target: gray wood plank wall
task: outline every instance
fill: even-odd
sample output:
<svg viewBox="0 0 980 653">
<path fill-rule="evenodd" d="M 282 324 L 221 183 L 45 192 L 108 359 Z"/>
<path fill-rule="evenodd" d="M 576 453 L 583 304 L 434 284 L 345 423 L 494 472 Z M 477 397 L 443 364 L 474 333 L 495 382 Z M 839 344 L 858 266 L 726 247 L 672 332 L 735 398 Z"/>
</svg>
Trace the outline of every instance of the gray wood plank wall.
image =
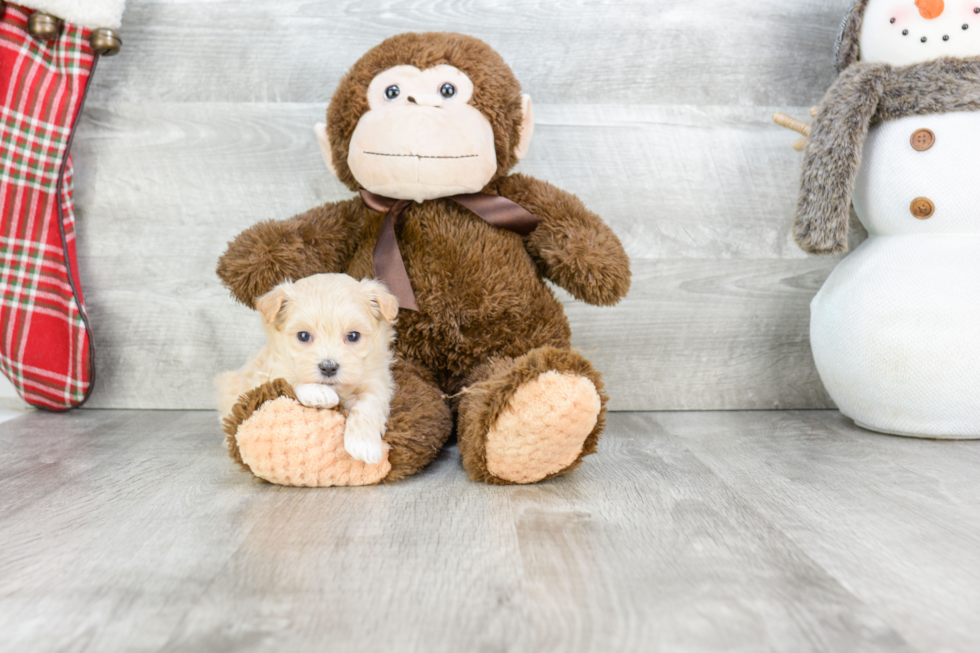
<svg viewBox="0 0 980 653">
<path fill-rule="evenodd" d="M 312 131 L 340 77 L 363 52 L 386 37 L 403 31 L 455 30 L 481 37 L 502 53 L 536 103 L 536 138 L 520 170 L 571 190 L 606 219 L 622 239 L 633 261 L 634 287 L 627 300 L 614 309 L 594 309 L 564 297 L 578 345 L 604 373 L 615 410 L 818 408 L 833 406 L 814 369 L 808 345 L 808 303 L 837 261 L 805 257 L 789 235 L 801 156 L 789 147 L 796 136 L 771 124 L 774 109 L 804 117 L 834 79 L 833 46 L 838 24 L 851 0 L 553 1 L 281 0 L 277 3 L 130 1 L 121 32 L 126 45 L 119 56 L 101 61 L 74 147 L 81 275 L 97 341 L 98 384 L 91 407 L 211 408 L 213 374 L 239 365 L 262 342 L 257 317 L 231 300 L 214 275 L 216 260 L 231 237 L 258 220 L 286 218 L 315 205 L 351 196 L 324 168 Z"/>
</svg>

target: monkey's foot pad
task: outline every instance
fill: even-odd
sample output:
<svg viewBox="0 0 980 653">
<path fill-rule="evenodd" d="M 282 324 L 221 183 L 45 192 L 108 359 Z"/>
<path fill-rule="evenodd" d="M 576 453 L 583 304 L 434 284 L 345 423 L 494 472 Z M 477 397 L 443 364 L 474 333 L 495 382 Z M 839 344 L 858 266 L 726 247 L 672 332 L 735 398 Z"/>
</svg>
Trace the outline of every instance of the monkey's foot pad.
<svg viewBox="0 0 980 653">
<path fill-rule="evenodd" d="M 552 371 L 547 371 L 521 386 L 514 394 L 487 434 L 486 445 L 487 470 L 496 477 L 515 483 L 533 483 L 561 471 L 577 460 L 582 451 L 585 440 L 595 428 L 601 408 L 601 399 L 593 382 L 584 377 Z"/>
<path fill-rule="evenodd" d="M 386 445 L 381 462 L 371 465 L 352 458 L 343 447 L 345 417 L 337 410 L 304 407 L 289 397 L 282 396 L 264 403 L 239 425 L 234 435 L 241 461 L 258 477 L 275 484 L 306 487 L 355 486 L 377 484 L 389 473 L 391 466 Z"/>
</svg>

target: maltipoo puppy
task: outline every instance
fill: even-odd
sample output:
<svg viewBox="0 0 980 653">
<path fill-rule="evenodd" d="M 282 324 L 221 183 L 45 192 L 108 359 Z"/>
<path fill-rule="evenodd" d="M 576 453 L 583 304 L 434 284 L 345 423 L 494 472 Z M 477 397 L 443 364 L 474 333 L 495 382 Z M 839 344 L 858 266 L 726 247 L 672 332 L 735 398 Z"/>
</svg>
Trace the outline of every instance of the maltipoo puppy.
<svg viewBox="0 0 980 653">
<path fill-rule="evenodd" d="M 373 465 L 383 458 L 382 438 L 385 432 L 394 385 L 391 369 L 393 358 L 391 346 L 395 335 L 393 326 L 398 310 L 397 300 L 380 281 L 366 279 L 359 282 L 345 274 L 318 274 L 297 281 L 281 283 L 256 301 L 255 307 L 261 315 L 269 343 L 240 369 L 219 375 L 214 381 L 219 391 L 219 408 L 222 419 L 229 414 L 240 396 L 251 389 L 277 378 L 284 378 L 293 388 L 300 403 L 310 407 L 331 408 L 341 404 L 348 411 L 344 436 L 344 448 L 354 458 Z"/>
</svg>

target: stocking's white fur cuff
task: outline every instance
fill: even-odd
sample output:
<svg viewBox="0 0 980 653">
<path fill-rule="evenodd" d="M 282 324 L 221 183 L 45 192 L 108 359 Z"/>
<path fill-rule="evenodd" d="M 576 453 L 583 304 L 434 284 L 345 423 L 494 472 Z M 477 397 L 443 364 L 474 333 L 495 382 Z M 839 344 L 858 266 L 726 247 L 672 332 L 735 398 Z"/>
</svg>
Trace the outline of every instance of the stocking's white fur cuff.
<svg viewBox="0 0 980 653">
<path fill-rule="evenodd" d="M 69 23 L 94 29 L 102 27 L 116 29 L 120 27 L 126 0 L 11 0 L 17 4 L 53 15 Z"/>
</svg>

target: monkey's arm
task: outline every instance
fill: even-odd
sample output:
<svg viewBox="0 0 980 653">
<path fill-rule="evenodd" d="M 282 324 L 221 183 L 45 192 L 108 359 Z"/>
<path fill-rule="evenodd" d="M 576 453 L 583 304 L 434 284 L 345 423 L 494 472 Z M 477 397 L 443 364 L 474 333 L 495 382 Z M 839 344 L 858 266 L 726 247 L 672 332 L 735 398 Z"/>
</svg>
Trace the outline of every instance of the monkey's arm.
<svg viewBox="0 0 980 653">
<path fill-rule="evenodd" d="M 357 246 L 363 223 L 365 210 L 359 198 L 325 205 L 285 220 L 261 222 L 245 230 L 233 240 L 219 260 L 217 274 L 236 299 L 247 306 L 252 307 L 255 299 L 286 279 L 295 280 L 319 273 L 343 272 Z"/>
<path fill-rule="evenodd" d="M 578 198 L 545 182 L 518 173 L 500 180 L 498 190 L 501 195 L 516 202 L 534 214 L 540 221 L 539 226 L 527 239 L 527 249 L 545 276 L 567 290 L 575 297 L 592 305 L 614 305 L 624 298 L 629 290 L 631 277 L 629 260 L 618 238 L 599 216 L 587 210 Z"/>
</svg>

